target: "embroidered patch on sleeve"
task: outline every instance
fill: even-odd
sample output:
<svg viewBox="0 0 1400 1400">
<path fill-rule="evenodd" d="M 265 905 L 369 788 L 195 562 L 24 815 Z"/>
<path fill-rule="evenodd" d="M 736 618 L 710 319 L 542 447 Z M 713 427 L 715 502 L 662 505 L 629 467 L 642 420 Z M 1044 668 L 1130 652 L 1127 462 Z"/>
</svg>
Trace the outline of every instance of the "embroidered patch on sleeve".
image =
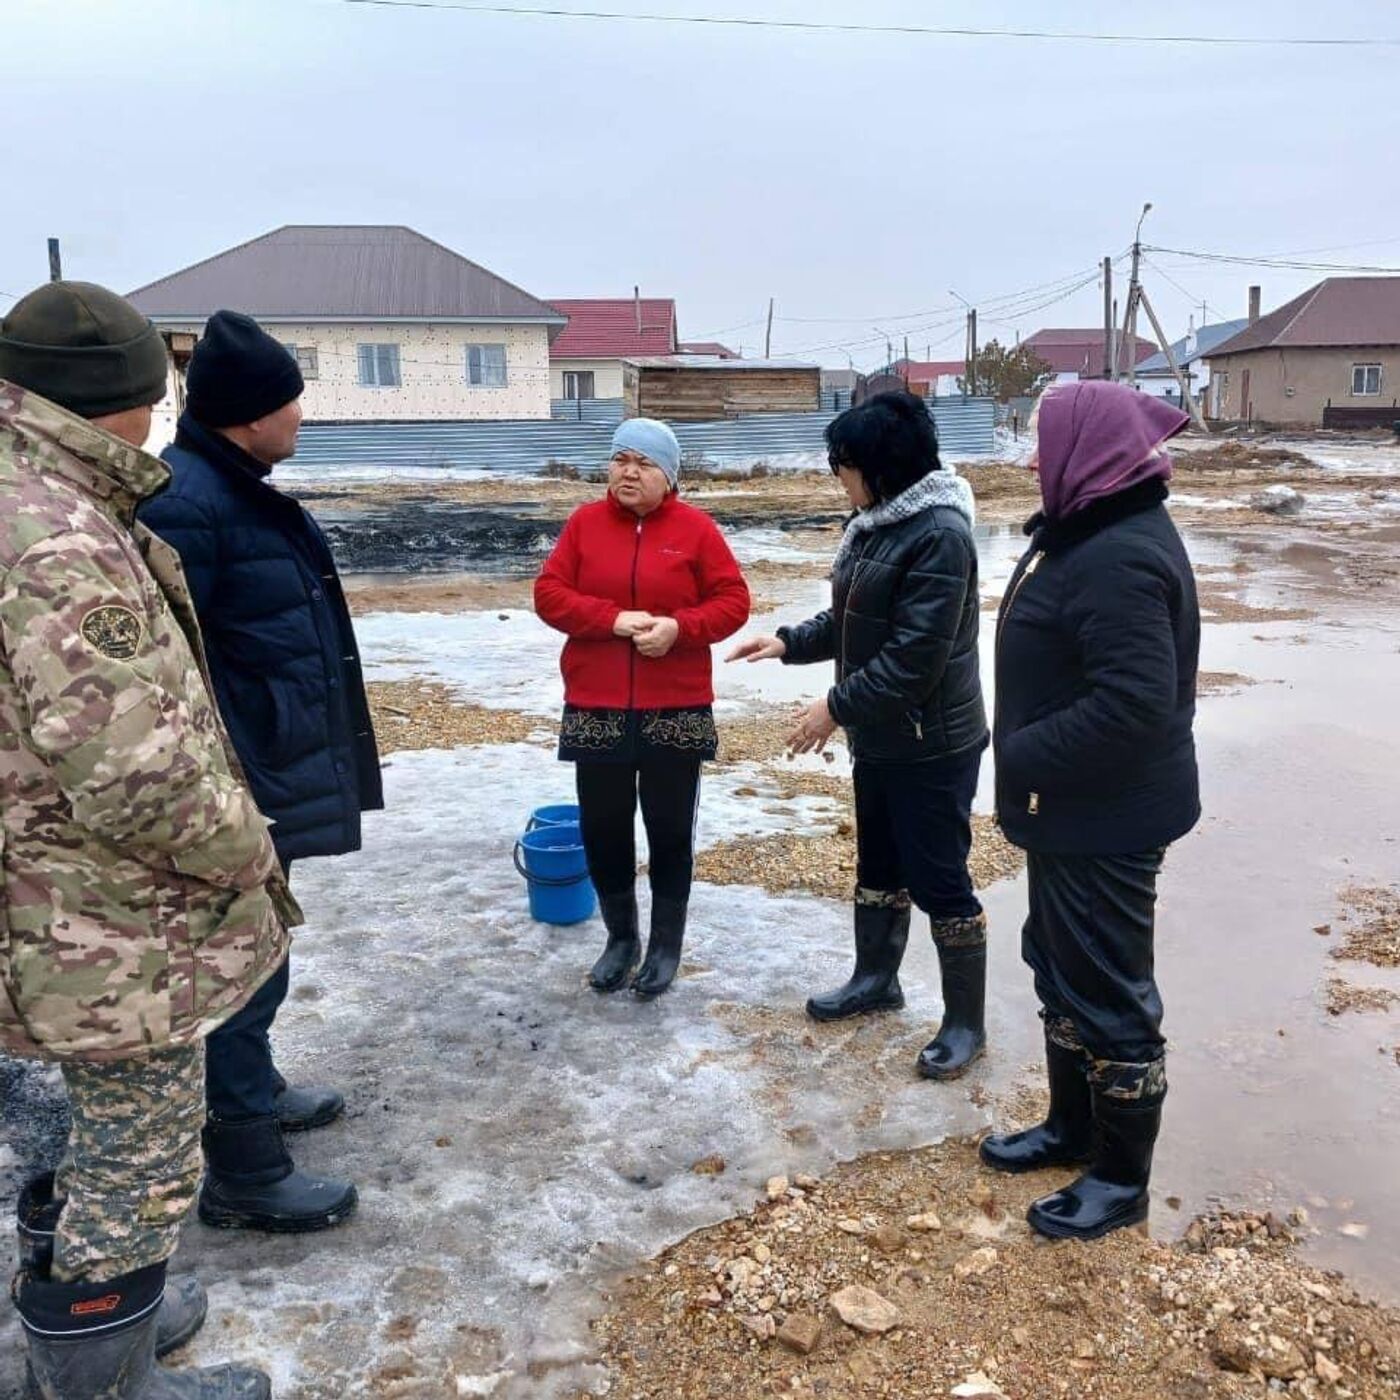
<svg viewBox="0 0 1400 1400">
<path fill-rule="evenodd" d="M 99 653 L 115 660 L 131 660 L 137 655 L 142 637 L 142 624 L 137 614 L 129 608 L 121 605 L 104 605 L 89 611 L 83 618 L 80 630 L 85 641 Z"/>
</svg>

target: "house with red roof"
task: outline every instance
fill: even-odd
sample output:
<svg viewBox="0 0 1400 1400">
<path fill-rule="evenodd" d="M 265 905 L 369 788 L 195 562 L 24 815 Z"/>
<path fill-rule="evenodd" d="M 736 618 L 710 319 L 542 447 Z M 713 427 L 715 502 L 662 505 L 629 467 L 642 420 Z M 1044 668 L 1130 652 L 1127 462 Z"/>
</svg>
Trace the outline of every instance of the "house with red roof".
<svg viewBox="0 0 1400 1400">
<path fill-rule="evenodd" d="M 1254 316 L 1242 331 L 1210 351 L 1211 401 L 1215 415 L 1229 421 L 1342 428 L 1387 427 L 1400 419 L 1400 276 L 1329 277 L 1267 315 Z"/>
<path fill-rule="evenodd" d="M 1105 353 L 1105 334 L 1102 327 L 1092 328 L 1049 328 L 1040 330 L 1021 343 L 1032 349 L 1036 355 L 1050 365 L 1055 374 L 1054 382 L 1058 383 L 1103 377 Z M 1154 354 L 1158 347 L 1139 336 L 1136 343 L 1135 363 L 1140 363 Z"/>
<path fill-rule="evenodd" d="M 948 396 L 961 394 L 960 381 L 967 371 L 965 360 L 947 361 L 919 361 L 899 359 L 891 366 L 891 372 L 903 378 L 912 392 L 921 397 Z"/>
<path fill-rule="evenodd" d="M 621 399 L 623 395 L 623 360 L 671 355 L 679 352 L 675 300 L 668 298 L 633 297 L 593 299 L 569 298 L 552 300 L 551 305 L 568 320 L 566 325 L 550 346 L 551 397 L 558 400 Z"/>
</svg>

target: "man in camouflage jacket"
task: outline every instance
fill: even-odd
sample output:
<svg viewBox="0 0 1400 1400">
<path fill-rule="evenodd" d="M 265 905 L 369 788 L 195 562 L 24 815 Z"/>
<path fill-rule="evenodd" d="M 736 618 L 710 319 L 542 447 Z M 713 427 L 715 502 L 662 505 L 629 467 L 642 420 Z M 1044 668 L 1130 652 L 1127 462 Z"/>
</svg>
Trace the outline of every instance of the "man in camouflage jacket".
<svg viewBox="0 0 1400 1400">
<path fill-rule="evenodd" d="M 167 379 L 165 350 L 154 328 L 121 298 L 87 283 L 52 283 L 18 302 L 0 325 L 0 882 L 0 1047 L 13 1054 L 58 1060 L 68 1088 L 74 1127 L 57 1177 L 32 1182 L 20 1200 L 23 1268 L 14 1295 L 28 1334 L 31 1384 L 47 1400 L 68 1395 L 258 1397 L 271 1393 L 262 1374 L 245 1369 L 164 1373 L 153 1356 L 185 1341 L 203 1317 L 203 1292 L 191 1281 L 166 1291 L 165 1267 L 200 1180 L 204 1036 L 235 1012 L 287 956 L 288 928 L 299 921 L 263 818 L 252 801 L 208 690 L 198 627 L 176 554 L 135 521 L 136 507 L 169 479 L 164 464 L 140 450 Z"/>
</svg>

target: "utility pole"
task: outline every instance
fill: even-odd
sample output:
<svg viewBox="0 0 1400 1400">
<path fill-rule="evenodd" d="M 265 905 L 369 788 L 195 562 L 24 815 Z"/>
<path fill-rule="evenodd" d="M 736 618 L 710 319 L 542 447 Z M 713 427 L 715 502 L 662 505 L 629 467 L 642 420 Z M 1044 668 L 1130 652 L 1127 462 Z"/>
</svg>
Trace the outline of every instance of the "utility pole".
<svg viewBox="0 0 1400 1400">
<path fill-rule="evenodd" d="M 1112 261 L 1110 257 L 1104 257 L 1102 265 L 1102 274 L 1104 298 L 1104 343 L 1103 378 L 1109 381 L 1116 379 L 1117 371 L 1114 352 L 1114 328 L 1112 282 Z"/>
<path fill-rule="evenodd" d="M 771 358 L 771 338 L 774 310 L 774 299 L 770 296 L 767 318 L 767 325 L 765 339 L 765 352 L 764 356 L 765 360 Z"/>
<path fill-rule="evenodd" d="M 971 395 L 976 396 L 978 392 L 977 366 L 978 346 L 977 310 L 973 307 L 969 312 L 969 335 L 971 348 L 969 366 Z"/>
<path fill-rule="evenodd" d="M 903 341 L 903 357 L 907 365 L 909 362 L 909 347 L 907 334 L 905 335 Z"/>
<path fill-rule="evenodd" d="M 61 256 L 59 239 L 51 237 L 47 240 L 50 280 L 56 282 L 62 280 Z"/>
<path fill-rule="evenodd" d="M 1177 381 L 1182 397 L 1182 404 L 1198 428 L 1203 432 L 1210 432 L 1190 391 L 1189 383 L 1179 365 L 1145 290 L 1139 286 L 1138 298 L 1147 314 L 1169 366 Z"/>
<path fill-rule="evenodd" d="M 1136 387 L 1137 343 L 1136 329 L 1138 304 L 1141 292 L 1139 275 L 1140 271 L 1141 245 L 1140 237 L 1142 224 L 1147 214 L 1153 207 L 1151 202 L 1146 202 L 1139 217 L 1133 242 L 1130 281 L 1126 310 L 1124 338 L 1126 343 L 1123 348 L 1126 356 L 1127 374 L 1129 387 Z"/>
</svg>

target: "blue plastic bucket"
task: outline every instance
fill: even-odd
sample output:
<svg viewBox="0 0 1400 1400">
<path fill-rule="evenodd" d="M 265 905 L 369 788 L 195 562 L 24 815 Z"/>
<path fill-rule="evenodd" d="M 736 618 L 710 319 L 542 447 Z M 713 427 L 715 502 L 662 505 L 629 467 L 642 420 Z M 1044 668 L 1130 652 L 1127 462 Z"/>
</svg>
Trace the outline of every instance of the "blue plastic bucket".
<svg viewBox="0 0 1400 1400">
<path fill-rule="evenodd" d="M 532 832 L 542 827 L 562 825 L 578 825 L 580 821 L 580 808 L 575 804 L 557 804 L 539 807 L 532 812 L 526 828 L 526 832 Z"/>
<path fill-rule="evenodd" d="M 588 875 L 580 831 L 576 822 L 540 826 L 523 834 L 516 845 L 514 855 L 516 869 L 527 882 L 531 915 L 536 921 L 559 925 L 575 924 L 591 917 L 596 907 L 596 894 Z"/>
</svg>

